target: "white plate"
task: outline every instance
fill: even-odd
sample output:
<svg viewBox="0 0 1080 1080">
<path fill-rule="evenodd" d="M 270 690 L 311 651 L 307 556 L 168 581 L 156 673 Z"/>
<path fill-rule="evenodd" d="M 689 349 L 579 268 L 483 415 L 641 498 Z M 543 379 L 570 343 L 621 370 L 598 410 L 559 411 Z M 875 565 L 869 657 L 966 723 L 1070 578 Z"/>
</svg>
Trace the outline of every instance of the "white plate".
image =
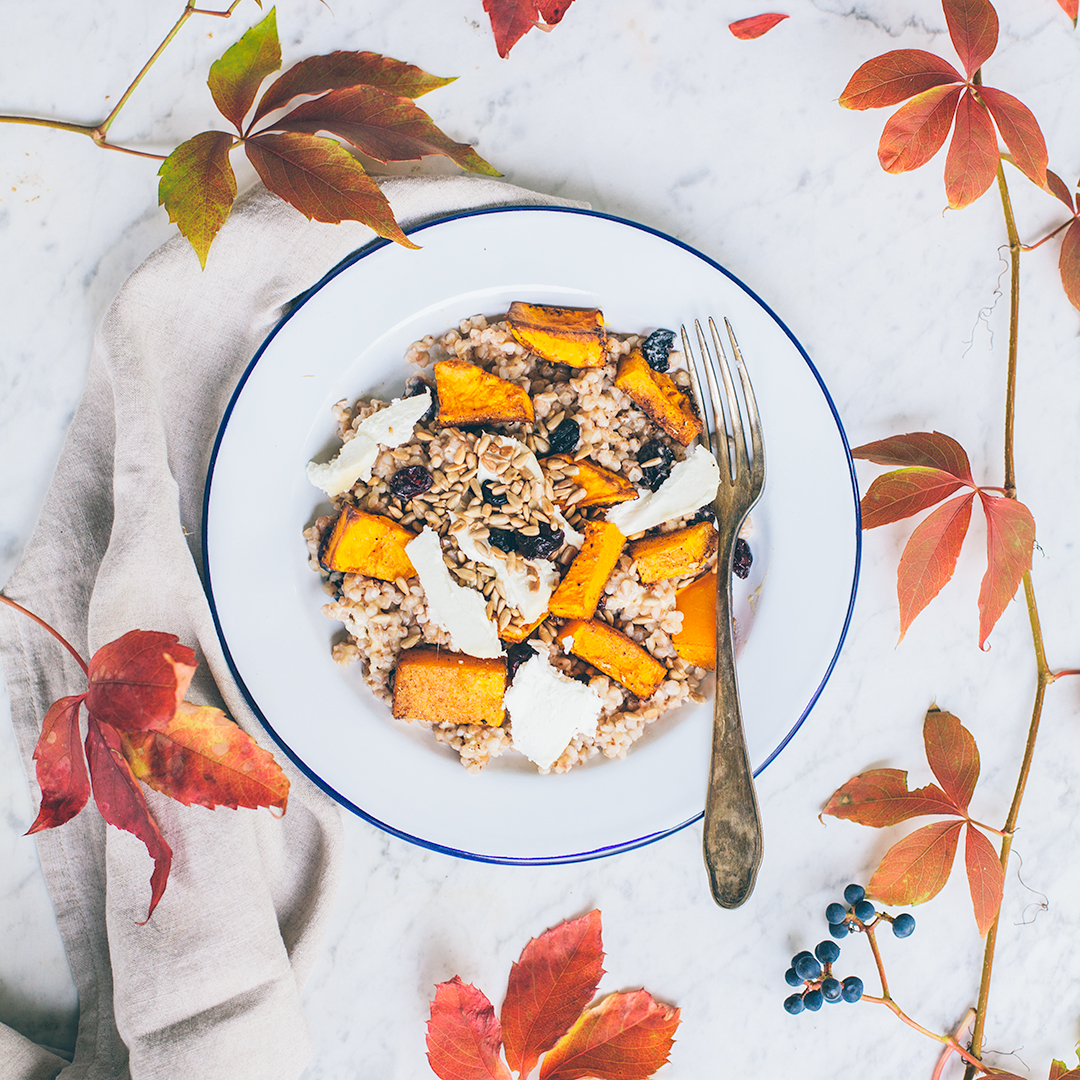
<svg viewBox="0 0 1080 1080">
<path fill-rule="evenodd" d="M 501 314 L 513 300 L 600 307 L 614 331 L 639 332 L 711 315 L 730 318 L 748 363 L 762 415 L 768 471 L 765 493 L 754 515 L 754 572 L 739 601 L 744 641 L 738 668 L 751 759 L 759 772 L 783 747 L 807 715 L 835 663 L 854 601 L 860 549 L 857 491 L 845 437 L 822 381 L 794 337 L 757 297 L 721 267 L 676 240 L 625 221 L 589 212 L 526 208 L 465 214 L 414 230 L 420 252 L 383 243 L 364 249 L 302 297 L 254 357 L 226 412 L 211 461 L 204 519 L 205 564 L 217 626 L 234 673 L 257 713 L 286 752 L 326 791 L 356 813 L 398 836 L 462 857 L 517 864 L 589 859 L 650 842 L 701 818 L 706 782 L 712 704 L 686 707 L 657 722 L 624 760 L 595 759 L 565 775 L 541 776 L 517 754 L 495 760 L 475 777 L 418 725 L 399 721 L 363 686 L 358 668 L 340 669 L 329 654 L 340 625 L 323 617 L 320 578 L 308 568 L 301 530 L 327 508 L 304 474 L 308 459 L 330 455 L 336 444 L 330 410 L 335 401 L 365 393 L 400 394 L 407 373 L 402 358 L 410 343 L 476 313 Z"/>
</svg>

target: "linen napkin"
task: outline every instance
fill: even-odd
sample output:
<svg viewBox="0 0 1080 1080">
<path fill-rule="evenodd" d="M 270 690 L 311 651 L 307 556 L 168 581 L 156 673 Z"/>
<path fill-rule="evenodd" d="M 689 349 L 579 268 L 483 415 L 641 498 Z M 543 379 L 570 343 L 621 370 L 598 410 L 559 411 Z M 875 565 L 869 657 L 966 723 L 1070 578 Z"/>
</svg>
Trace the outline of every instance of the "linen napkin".
<svg viewBox="0 0 1080 1080">
<path fill-rule="evenodd" d="M 260 187 L 238 202 L 213 246 L 204 272 L 188 243 L 178 236 L 149 257 L 121 289 L 96 335 L 86 386 L 37 527 L 5 593 L 51 622 L 86 656 L 133 628 L 171 632 L 196 650 L 201 664 L 187 698 L 222 708 L 275 755 L 292 782 L 287 814 L 279 820 L 268 811 L 188 808 L 145 788 L 147 801 L 175 854 L 168 888 L 146 926 L 152 863 L 140 841 L 104 823 L 92 801 L 72 822 L 34 837 L 78 993 L 80 1013 L 74 1060 L 70 1063 L 0 1024 L 0 1076 L 19 1080 L 286 1079 L 300 1076 L 313 1050 L 299 995 L 317 955 L 337 879 L 342 846 L 340 809 L 291 764 L 256 721 L 231 677 L 215 631 L 201 578 L 201 511 L 209 455 L 225 407 L 240 375 L 289 302 L 374 235 L 359 223 L 315 224 Z M 0 607 L 0 653 L 12 702 L 13 721 L 28 777 L 34 778 L 32 752 L 48 705 L 82 686 L 82 671 L 49 635 L 7 607 Z M 458 210 L 520 204 L 572 205 L 484 177 L 385 178 L 381 184 L 405 227 Z"/>
</svg>

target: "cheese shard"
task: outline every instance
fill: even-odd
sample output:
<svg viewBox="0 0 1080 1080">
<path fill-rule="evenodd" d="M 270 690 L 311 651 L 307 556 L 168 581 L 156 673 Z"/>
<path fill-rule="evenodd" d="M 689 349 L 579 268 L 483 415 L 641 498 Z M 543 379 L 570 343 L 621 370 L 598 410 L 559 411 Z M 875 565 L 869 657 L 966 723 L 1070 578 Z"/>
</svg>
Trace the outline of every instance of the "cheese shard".
<svg viewBox="0 0 1080 1080">
<path fill-rule="evenodd" d="M 581 734 L 594 737 L 603 704 L 599 694 L 590 687 L 567 677 L 552 666 L 545 655 L 538 653 L 518 668 L 504 696 L 504 704 L 510 717 L 513 746 L 542 769 L 548 769 L 566 749 L 575 735 Z"/>
<path fill-rule="evenodd" d="M 683 460 L 675 464 L 667 478 L 656 492 L 643 490 L 637 499 L 619 504 L 607 512 L 607 521 L 617 526 L 624 535 L 628 536 L 642 532 L 675 518 L 692 513 L 701 507 L 714 501 L 720 479 L 719 467 L 711 452 L 700 444 L 693 448 Z"/>
<path fill-rule="evenodd" d="M 502 655 L 497 624 L 486 615 L 486 600 L 478 591 L 455 584 L 444 562 L 438 534 L 428 526 L 416 538 L 406 545 L 405 550 L 418 576 L 425 595 L 430 620 L 450 634 L 453 649 L 480 658 L 493 658 Z"/>
<path fill-rule="evenodd" d="M 358 426 L 354 435 L 331 461 L 324 463 L 308 462 L 307 478 L 331 497 L 348 492 L 358 480 L 370 481 L 372 467 L 379 454 L 379 445 L 394 448 L 410 440 L 415 426 L 431 405 L 431 391 L 427 388 L 422 394 L 394 400 L 390 405 L 365 418 Z"/>
</svg>

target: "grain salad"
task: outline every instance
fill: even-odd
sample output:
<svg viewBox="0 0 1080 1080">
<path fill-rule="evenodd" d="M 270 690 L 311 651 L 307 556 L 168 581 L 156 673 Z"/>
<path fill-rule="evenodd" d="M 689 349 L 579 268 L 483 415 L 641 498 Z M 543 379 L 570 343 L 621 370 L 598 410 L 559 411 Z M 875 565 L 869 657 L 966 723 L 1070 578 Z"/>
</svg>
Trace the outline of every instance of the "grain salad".
<svg viewBox="0 0 1080 1080">
<path fill-rule="evenodd" d="M 401 721 L 423 724 L 474 773 L 498 755 L 523 751 L 541 772 L 563 773 L 595 756 L 622 757 L 656 719 L 681 704 L 701 701 L 700 686 L 713 668 L 716 536 L 712 506 L 719 474 L 712 456 L 696 441 L 702 429 L 684 362 L 669 330 L 638 334 L 609 332 L 599 311 L 515 303 L 505 315 L 471 317 L 445 333 L 416 341 L 404 355 L 410 374 L 403 397 L 390 402 L 364 397 L 332 408 L 342 448 L 330 462 L 309 464 L 308 476 L 329 495 L 334 509 L 304 530 L 312 570 L 321 574 L 328 600 L 322 613 L 344 626 L 332 656 L 341 665 L 360 664 L 367 687 Z"/>
</svg>

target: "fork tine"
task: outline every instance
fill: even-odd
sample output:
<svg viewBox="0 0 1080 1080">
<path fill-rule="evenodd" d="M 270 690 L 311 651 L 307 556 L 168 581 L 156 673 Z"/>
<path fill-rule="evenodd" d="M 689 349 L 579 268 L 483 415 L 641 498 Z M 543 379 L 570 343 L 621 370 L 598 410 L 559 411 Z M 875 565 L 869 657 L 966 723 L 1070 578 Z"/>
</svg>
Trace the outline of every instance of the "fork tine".
<svg viewBox="0 0 1080 1080">
<path fill-rule="evenodd" d="M 734 477 L 745 478 L 749 472 L 750 466 L 741 413 L 725 350 L 713 319 L 708 320 L 717 358 L 717 362 L 723 382 L 729 410 L 735 460 Z"/>
<path fill-rule="evenodd" d="M 691 347 L 685 324 L 681 328 L 681 336 L 684 356 L 686 360 L 695 405 L 699 416 L 704 426 L 704 445 L 715 457 L 718 453 L 719 440 L 717 436 L 713 433 L 715 429 L 715 420 L 712 432 L 709 425 L 709 417 L 705 409 L 704 399 L 698 372 L 698 361 Z"/>
<path fill-rule="evenodd" d="M 699 320 L 694 321 L 706 376 L 714 422 L 714 455 L 722 465 L 723 479 L 729 483 L 733 482 L 738 474 L 732 471 L 729 443 L 729 434 L 720 394 L 720 390 L 716 375 L 715 365 Z"/>
<path fill-rule="evenodd" d="M 759 414 L 756 400 L 740 348 L 729 321 L 725 318 L 725 325 L 735 358 L 746 403 L 748 425 L 752 439 L 753 471 L 754 479 L 759 482 L 764 478 L 765 463 L 763 441 Z"/>
</svg>

